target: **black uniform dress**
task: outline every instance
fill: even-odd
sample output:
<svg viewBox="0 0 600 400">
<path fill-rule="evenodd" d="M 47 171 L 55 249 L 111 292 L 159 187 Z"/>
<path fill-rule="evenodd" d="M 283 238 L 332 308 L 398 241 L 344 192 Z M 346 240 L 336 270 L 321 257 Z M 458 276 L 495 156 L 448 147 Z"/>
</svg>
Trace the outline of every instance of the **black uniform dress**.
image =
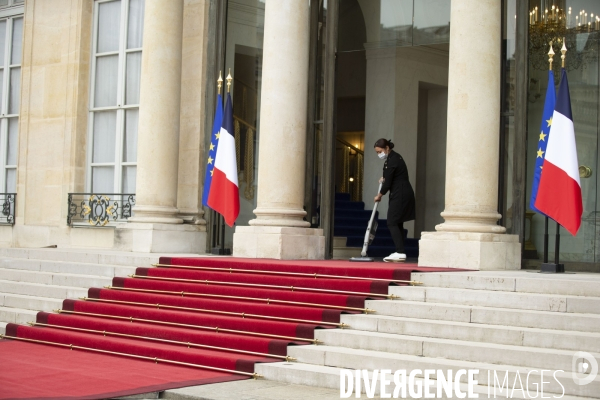
<svg viewBox="0 0 600 400">
<path fill-rule="evenodd" d="M 387 219 L 387 224 L 396 248 L 396 252 L 400 253 L 404 253 L 404 233 L 403 222 L 415 220 L 415 198 L 413 189 L 409 181 L 408 170 L 405 162 L 401 155 L 391 150 L 386 159 L 383 169 L 383 176 L 384 180 L 380 193 L 384 196 L 388 191 L 390 192 Z"/>
</svg>

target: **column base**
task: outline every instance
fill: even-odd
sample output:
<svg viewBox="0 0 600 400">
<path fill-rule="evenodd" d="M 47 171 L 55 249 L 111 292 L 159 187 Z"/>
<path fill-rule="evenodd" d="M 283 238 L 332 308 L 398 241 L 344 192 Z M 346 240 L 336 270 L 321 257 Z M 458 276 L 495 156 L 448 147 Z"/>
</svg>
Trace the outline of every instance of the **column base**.
<svg viewBox="0 0 600 400">
<path fill-rule="evenodd" d="M 176 207 L 162 206 L 151 206 L 137 205 L 133 207 L 133 216 L 129 220 L 130 222 L 137 223 L 173 224 L 183 224 L 183 219 L 178 216 L 179 211 Z"/>
<path fill-rule="evenodd" d="M 179 253 L 202 254 L 206 252 L 206 231 L 205 226 L 200 225 L 178 224 L 140 223 L 135 223 L 130 222 L 117 225 L 115 232 L 115 246 L 121 250 L 126 250 L 136 252 L 159 253 Z"/>
<path fill-rule="evenodd" d="M 307 212 L 301 209 L 283 208 L 258 208 L 253 211 L 257 218 L 249 221 L 249 225 L 252 226 L 283 227 L 306 228 L 310 226 L 309 222 L 303 220 Z"/>
<path fill-rule="evenodd" d="M 521 246 L 516 235 L 464 232 L 423 232 L 419 244 L 419 257 L 418 262 L 419 266 L 457 268 L 476 270 L 517 270 L 521 268 Z"/>
<path fill-rule="evenodd" d="M 237 226 L 233 238 L 233 257 L 262 258 L 269 258 L 286 260 L 291 259 L 324 259 L 325 249 L 325 239 L 322 229 L 264 226 Z"/>
</svg>

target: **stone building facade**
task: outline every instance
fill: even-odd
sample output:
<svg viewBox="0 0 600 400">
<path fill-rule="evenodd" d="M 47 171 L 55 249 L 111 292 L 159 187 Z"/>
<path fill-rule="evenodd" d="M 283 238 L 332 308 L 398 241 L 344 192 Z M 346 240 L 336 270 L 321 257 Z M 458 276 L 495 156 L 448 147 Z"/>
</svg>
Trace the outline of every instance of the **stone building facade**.
<svg viewBox="0 0 600 400">
<path fill-rule="evenodd" d="M 421 1 L 331 0 L 4 0 L 0 5 L 0 31 L 5 30 L 1 137 L 4 193 L 17 193 L 6 225 L 0 226 L 0 244 L 7 247 L 71 247 L 112 249 L 125 251 L 207 253 L 220 242 L 233 249 L 233 256 L 279 258 L 328 258 L 332 255 L 336 190 L 370 203 L 381 167 L 370 146 L 379 136 L 394 139 L 407 162 L 418 202 L 416 221 L 406 225 L 409 237 L 420 238 L 420 265 L 464 267 L 475 269 L 515 269 L 521 266 L 523 244 L 527 240 L 540 251 L 540 217 L 525 218 L 530 154 L 538 122 L 536 95 L 544 90 L 544 81 L 530 64 L 535 54 L 527 48 L 528 36 L 536 34 L 525 20 L 533 5 L 509 0 Z M 220 227 L 219 220 L 201 201 L 219 71 L 232 73 L 241 205 L 240 217 L 234 229 Z M 598 114 L 598 79 L 597 30 L 584 37 L 575 32 L 576 53 L 586 67 L 574 68 L 576 101 L 585 103 L 586 162 L 597 160 L 598 132 L 591 122 Z M 577 261 L 596 263 L 596 182 L 585 181 L 588 200 L 581 238 L 566 239 L 564 253 Z M 556 0 L 561 9 L 576 5 L 574 1 Z M 384 200 L 379 211 L 385 216 L 387 204 Z"/>
</svg>

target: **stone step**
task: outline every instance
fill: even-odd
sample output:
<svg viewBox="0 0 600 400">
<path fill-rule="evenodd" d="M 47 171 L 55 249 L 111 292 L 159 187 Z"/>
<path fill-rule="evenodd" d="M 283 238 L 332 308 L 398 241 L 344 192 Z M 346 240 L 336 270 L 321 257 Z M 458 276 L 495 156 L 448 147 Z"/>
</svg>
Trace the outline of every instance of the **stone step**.
<svg viewBox="0 0 600 400">
<path fill-rule="evenodd" d="M 0 293 L 9 294 L 16 294 L 32 296 L 46 297 L 60 299 L 85 297 L 87 296 L 88 288 L 64 286 L 48 285 L 24 282 L 20 282 L 0 280 Z"/>
<path fill-rule="evenodd" d="M 92 287 L 101 287 L 112 284 L 112 278 L 108 277 L 74 274 L 49 272 L 31 271 L 12 269 L 8 269 L 0 268 L 0 280 L 35 283 L 47 285 L 66 286 L 87 288 Z"/>
<path fill-rule="evenodd" d="M 30 321 L 35 321 L 38 311 L 23 309 L 7 307 L 0 306 L 0 322 L 21 324 L 25 324 Z"/>
<path fill-rule="evenodd" d="M 63 299 L 32 296 L 5 293 L 7 294 L 0 296 L 0 306 L 15 308 L 49 312 L 58 309 L 62 308 Z"/>
<path fill-rule="evenodd" d="M 457 371 L 461 369 L 468 369 L 480 370 L 477 379 L 480 385 L 486 385 L 493 380 L 495 370 L 502 382 L 507 373 L 509 385 L 515 382 L 517 373 L 521 377 L 522 385 L 530 390 L 535 390 L 540 387 L 540 383 L 543 378 L 545 392 L 559 394 L 563 393 L 574 396 L 583 396 L 600 398 L 600 377 L 596 377 L 593 381 L 586 385 L 581 386 L 574 383 L 571 372 L 559 371 L 547 371 L 542 378 L 542 369 L 532 369 L 500 364 L 495 364 L 419 356 L 364 350 L 322 345 L 310 345 L 308 346 L 288 346 L 288 355 L 296 358 L 299 363 L 303 363 L 353 369 L 381 370 L 386 369 L 393 371 L 400 370 L 405 370 L 409 373 L 414 370 L 436 369 Z M 466 383 L 466 375 L 462 378 Z M 553 378 L 555 375 L 559 382 Z"/>
<path fill-rule="evenodd" d="M 364 350 L 371 350 L 399 354 L 487 363 L 492 364 L 504 364 L 522 367 L 541 368 L 556 370 L 571 371 L 573 367 L 573 351 L 521 346 L 500 345 L 491 343 L 469 342 L 454 340 L 429 338 L 374 332 L 368 332 L 343 329 L 327 329 L 315 331 L 315 338 L 322 340 L 325 345 Z M 600 353 L 592 353 L 595 358 L 600 359 Z"/>
<path fill-rule="evenodd" d="M 120 276 L 125 276 L 134 273 L 136 268 L 135 266 L 107 265 L 75 262 L 14 258 L 2 258 L 0 261 L 0 268 L 22 270 L 48 272 L 77 274 L 109 277 Z"/>
<path fill-rule="evenodd" d="M 222 400 L 241 399 L 250 400 L 277 400 L 281 399 L 290 400 L 340 400 L 340 394 L 339 389 L 335 389 L 302 385 L 297 385 L 281 382 L 276 382 L 264 379 L 247 379 L 235 381 L 184 387 L 183 388 L 169 389 L 162 392 L 159 398 L 170 400 Z"/>
<path fill-rule="evenodd" d="M 598 285 L 598 274 L 585 273 L 569 274 L 554 274 L 524 273 L 524 271 L 505 271 L 501 273 L 494 271 L 467 271 L 463 272 L 444 272 L 412 273 L 412 279 L 423 282 L 424 286 L 433 287 L 468 289 L 547 294 L 581 296 L 600 297 L 600 285 Z"/>
<path fill-rule="evenodd" d="M 361 248 L 351 247 L 347 247 L 343 246 L 345 247 L 334 247 L 333 250 L 333 259 L 340 260 L 348 260 L 349 258 L 356 257 L 360 257 L 362 249 Z"/>
<path fill-rule="evenodd" d="M 524 293 L 481 290 L 416 286 L 391 286 L 388 292 L 399 296 L 404 300 L 465 305 L 544 311 L 578 313 L 591 313 L 600 314 L 600 297 L 590 297 L 563 295 L 551 295 L 532 293 Z"/>
<path fill-rule="evenodd" d="M 2 248 L 0 251 L 0 257 L 54 261 L 59 261 L 83 263 L 107 265 L 136 266 L 142 266 L 149 267 L 150 265 L 158 262 L 160 256 L 166 256 L 166 254 L 142 253 L 125 252 L 99 249 L 75 249 L 53 248 Z M 178 257 L 196 257 L 199 255 L 189 254 L 177 254 Z"/>
<path fill-rule="evenodd" d="M 455 321 L 458 322 L 470 322 L 472 306 L 459 305 L 439 303 L 428 303 L 421 301 L 402 300 L 366 300 L 365 307 L 374 310 L 377 315 L 395 316 L 426 319 Z"/>
<path fill-rule="evenodd" d="M 347 238 L 345 237 L 334 236 L 333 241 L 333 247 L 346 247 Z"/>
<path fill-rule="evenodd" d="M 596 332 L 600 330 L 600 315 L 596 314 L 574 313 L 567 313 L 527 310 L 518 310 L 503 308 L 483 307 L 413 301 L 391 300 L 370 300 L 366 302 L 366 307 L 375 310 L 378 315 L 398 316 L 402 317 L 474 323 L 550 329 Z"/>
<path fill-rule="evenodd" d="M 278 362 L 276 363 L 270 363 L 256 364 L 254 371 L 264 376 L 267 380 L 292 384 L 314 386 L 340 390 L 340 379 L 341 371 L 345 369 L 331 366 L 316 365 L 295 363 Z M 508 398 L 507 391 L 501 392 L 497 389 L 495 397 L 492 387 L 482 385 L 480 378 L 481 372 L 478 376 L 479 384 L 475 386 L 473 392 L 479 394 L 479 398 Z M 510 398 L 517 399 L 529 399 L 533 398 L 518 390 L 511 394 Z M 565 395 L 560 397 L 561 400 L 583 400 L 583 397 L 575 396 Z M 375 387 L 375 398 L 380 398 L 381 393 L 379 383 Z M 393 393 L 394 387 L 393 379 L 389 379 L 393 381 L 386 391 L 386 394 Z M 460 388 L 464 394 L 467 390 L 467 384 L 461 383 Z M 433 387 L 430 393 L 436 393 L 437 381 L 433 380 Z M 442 390 L 442 396 L 434 398 L 443 399 L 449 399 Z M 522 380 L 526 381 L 526 371 L 520 374 Z M 533 387 L 530 393 L 534 398 L 536 395 L 536 391 Z M 310 394 L 307 390 L 305 398 L 311 398 Z M 223 390 L 227 384 L 220 384 Z M 422 378 L 416 378 L 415 381 L 422 381 Z M 365 394 L 364 383 L 361 389 Z M 202 397 L 202 399 L 213 399 L 210 397 Z M 411 396 L 407 392 L 407 398 L 411 398 Z M 368 375 L 372 377 L 372 370 Z M 547 381 L 546 374 L 543 381 Z M 354 394 L 350 398 L 358 397 Z M 541 394 L 537 393 L 538 398 Z M 402 366 L 401 369 L 407 369 Z M 406 373 L 410 373 L 409 369 Z M 543 396 L 547 397 L 547 393 Z M 544 387 L 546 390 L 546 383 Z"/>
<path fill-rule="evenodd" d="M 341 321 L 347 324 L 353 329 L 366 331 L 388 333 L 424 337 L 519 346 L 539 347 L 552 349 L 596 352 L 600 352 L 600 334 L 597 330 L 589 332 L 581 332 L 566 330 L 556 330 L 498 325 L 445 321 L 389 316 L 354 314 L 350 315 L 342 315 Z"/>
</svg>

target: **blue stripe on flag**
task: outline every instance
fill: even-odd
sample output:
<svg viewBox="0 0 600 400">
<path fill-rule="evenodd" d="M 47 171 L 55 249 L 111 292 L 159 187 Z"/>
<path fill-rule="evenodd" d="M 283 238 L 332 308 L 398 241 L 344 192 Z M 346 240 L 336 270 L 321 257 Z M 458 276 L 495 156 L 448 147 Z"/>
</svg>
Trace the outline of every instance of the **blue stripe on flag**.
<svg viewBox="0 0 600 400">
<path fill-rule="evenodd" d="M 573 122 L 571 107 L 570 94 L 568 88 L 568 83 L 566 70 L 563 67 L 561 75 L 561 88 L 563 84 L 567 86 L 563 94 L 559 89 L 559 96 L 556 101 L 555 110 L 560 113 L 566 117 Z"/>
<path fill-rule="evenodd" d="M 211 137 L 211 146 L 207 149 L 208 159 L 206 166 L 206 171 L 204 183 L 202 204 L 208 207 L 208 198 L 212 181 L 212 171 L 214 167 L 214 161 L 216 157 L 218 142 L 217 134 L 220 132 L 223 119 L 223 103 L 221 94 L 218 94 L 217 103 Z"/>
<path fill-rule="evenodd" d="M 228 92 L 227 96 L 225 109 L 223 117 L 222 127 L 230 134 L 234 137 L 233 119 L 233 115 L 231 95 Z"/>
<path fill-rule="evenodd" d="M 538 142 L 536 148 L 536 159 L 532 185 L 532 190 L 530 202 L 530 208 L 537 213 L 543 214 L 535 206 L 542 169 L 551 125 L 552 117 L 554 112 L 556 101 L 556 93 L 554 83 L 554 73 L 550 70 L 548 74 L 548 82 L 545 100 L 540 133 L 538 137 Z"/>
</svg>

